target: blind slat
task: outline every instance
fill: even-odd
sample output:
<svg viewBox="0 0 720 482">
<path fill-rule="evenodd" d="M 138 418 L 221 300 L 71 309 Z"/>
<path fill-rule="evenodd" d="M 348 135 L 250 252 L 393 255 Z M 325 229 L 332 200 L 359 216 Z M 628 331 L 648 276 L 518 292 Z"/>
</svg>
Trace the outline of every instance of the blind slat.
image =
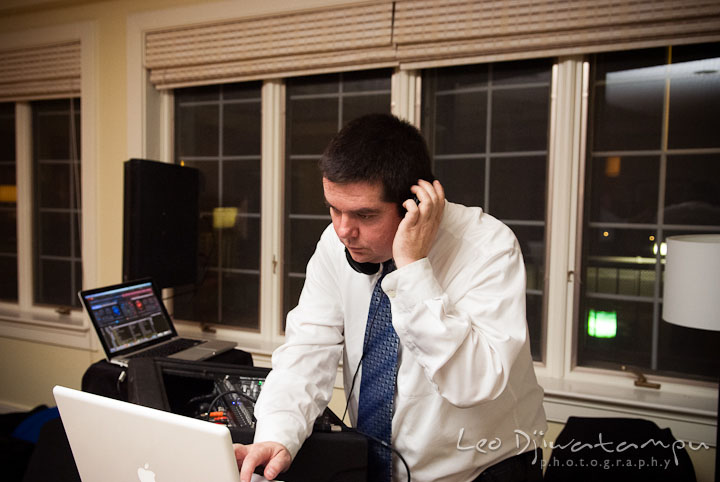
<svg viewBox="0 0 720 482">
<path fill-rule="evenodd" d="M 80 95 L 81 61 L 80 40 L 45 46 L 36 46 L 11 50 L 0 51 L 0 101 L 10 101 L 40 99 L 63 97 L 76 97 Z"/>
</svg>

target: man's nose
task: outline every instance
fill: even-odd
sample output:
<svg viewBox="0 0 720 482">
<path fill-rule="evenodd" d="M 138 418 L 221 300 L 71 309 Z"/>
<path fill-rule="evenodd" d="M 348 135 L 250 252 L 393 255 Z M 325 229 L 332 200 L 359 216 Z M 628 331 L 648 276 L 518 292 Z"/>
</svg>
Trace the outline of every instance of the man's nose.
<svg viewBox="0 0 720 482">
<path fill-rule="evenodd" d="M 357 237 L 357 225 L 351 217 L 346 215 L 341 215 L 337 227 L 337 233 L 339 238 L 344 239 L 351 239 Z"/>
</svg>

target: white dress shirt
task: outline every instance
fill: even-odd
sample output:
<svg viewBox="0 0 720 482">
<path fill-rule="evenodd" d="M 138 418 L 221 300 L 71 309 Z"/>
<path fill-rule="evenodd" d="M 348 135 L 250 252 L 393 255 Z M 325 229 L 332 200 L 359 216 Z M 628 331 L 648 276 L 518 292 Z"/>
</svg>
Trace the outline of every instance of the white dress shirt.
<svg viewBox="0 0 720 482">
<path fill-rule="evenodd" d="M 392 444 L 408 463 L 413 481 L 471 481 L 484 469 L 508 457 L 539 447 L 547 426 L 542 403 L 544 394 L 536 379 L 530 351 L 525 311 L 525 269 L 519 244 L 509 228 L 480 209 L 446 202 L 442 222 L 429 256 L 387 274 L 381 285 L 391 302 L 393 325 L 400 339 L 397 382 L 392 423 Z M 361 357 L 371 293 L 380 273 L 370 276 L 354 272 L 345 259 L 344 247 L 330 224 L 324 232 L 307 267 L 306 278 L 298 306 L 287 315 L 286 342 L 273 353 L 273 368 L 265 383 L 255 411 L 258 423 L 254 442 L 275 441 L 287 446 L 293 458 L 312 429 L 313 422 L 330 400 L 341 355 L 346 396 Z M 361 374 L 357 375 L 348 410 L 355 425 Z M 393 481 L 408 480 L 403 464 L 393 456 Z"/>
</svg>

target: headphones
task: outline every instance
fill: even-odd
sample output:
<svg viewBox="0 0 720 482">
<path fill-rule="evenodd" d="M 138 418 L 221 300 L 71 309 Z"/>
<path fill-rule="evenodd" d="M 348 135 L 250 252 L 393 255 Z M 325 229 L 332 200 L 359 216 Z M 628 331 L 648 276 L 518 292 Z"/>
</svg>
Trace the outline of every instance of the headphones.
<svg viewBox="0 0 720 482">
<path fill-rule="evenodd" d="M 353 259 L 347 248 L 345 248 L 345 252 L 346 258 L 348 262 L 352 269 L 359 273 L 367 275 L 373 275 L 377 273 L 380 268 L 380 263 L 373 263 L 369 262 L 361 263 Z"/>
</svg>

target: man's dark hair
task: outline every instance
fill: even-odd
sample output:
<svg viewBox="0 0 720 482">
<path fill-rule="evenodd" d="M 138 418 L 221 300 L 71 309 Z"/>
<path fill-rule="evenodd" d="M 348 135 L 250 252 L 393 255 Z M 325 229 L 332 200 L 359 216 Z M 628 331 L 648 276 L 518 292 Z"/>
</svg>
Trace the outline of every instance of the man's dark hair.
<svg viewBox="0 0 720 482">
<path fill-rule="evenodd" d="M 412 196 L 409 188 L 421 179 L 432 182 L 433 178 L 429 153 L 424 139 L 418 129 L 406 122 L 388 114 L 369 114 L 350 121 L 330 142 L 320 159 L 319 165 L 322 176 L 335 183 L 345 183 L 362 181 L 371 182 L 380 181 L 383 187 L 383 200 L 400 204 Z"/>
</svg>

